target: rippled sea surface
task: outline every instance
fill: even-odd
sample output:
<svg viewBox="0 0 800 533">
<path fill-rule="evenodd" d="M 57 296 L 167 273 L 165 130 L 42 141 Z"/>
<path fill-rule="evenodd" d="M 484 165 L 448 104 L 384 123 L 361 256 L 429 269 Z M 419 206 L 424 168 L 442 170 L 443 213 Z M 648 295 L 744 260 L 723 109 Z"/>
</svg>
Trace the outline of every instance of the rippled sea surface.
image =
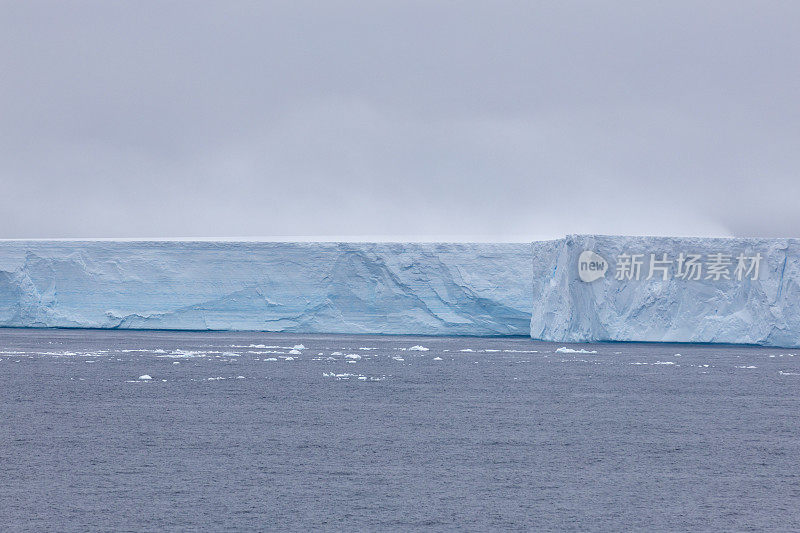
<svg viewBox="0 0 800 533">
<path fill-rule="evenodd" d="M 800 530 L 800 350 L 721 346 L 630 344 L 561 345 L 521 339 L 398 337 L 330 335 L 6 329 L 0 333 L 0 530 L 403 530 Z"/>
</svg>

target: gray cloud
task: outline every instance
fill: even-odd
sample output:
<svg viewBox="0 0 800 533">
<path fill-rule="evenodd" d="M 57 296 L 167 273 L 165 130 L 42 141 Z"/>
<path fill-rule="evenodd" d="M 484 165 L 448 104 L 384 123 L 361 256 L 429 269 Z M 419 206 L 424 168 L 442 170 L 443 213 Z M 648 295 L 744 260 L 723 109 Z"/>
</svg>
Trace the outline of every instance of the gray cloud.
<svg viewBox="0 0 800 533">
<path fill-rule="evenodd" d="M 758 3 L 434 2 L 5 2 L 0 27 L 0 125 L 0 237 L 185 237 L 312 236 L 434 239 L 525 240 L 576 232 L 645 234 L 799 236 L 800 162 L 800 40 L 795 29 L 800 3 Z"/>
</svg>

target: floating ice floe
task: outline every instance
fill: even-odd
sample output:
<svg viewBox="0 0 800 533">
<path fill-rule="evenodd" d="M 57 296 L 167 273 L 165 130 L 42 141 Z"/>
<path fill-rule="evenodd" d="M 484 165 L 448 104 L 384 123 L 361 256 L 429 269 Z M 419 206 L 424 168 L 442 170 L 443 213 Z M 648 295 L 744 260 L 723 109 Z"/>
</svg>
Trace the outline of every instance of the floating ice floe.
<svg viewBox="0 0 800 533">
<path fill-rule="evenodd" d="M 736 365 L 735 368 L 744 369 L 753 369 L 757 368 L 756 366 L 752 365 Z"/>
<path fill-rule="evenodd" d="M 674 365 L 677 363 L 670 361 L 656 361 L 656 362 L 652 364 L 656 365 Z"/>
<path fill-rule="evenodd" d="M 270 357 L 268 358 L 264 358 L 263 361 L 271 362 L 278 361 L 278 359 L 274 357 Z"/>
<path fill-rule="evenodd" d="M 362 358 L 360 355 L 356 354 L 348 354 L 344 356 L 346 357 L 344 358 L 356 360 L 360 360 Z"/>
<path fill-rule="evenodd" d="M 351 377 L 355 377 L 356 375 L 357 374 L 347 373 L 342 373 L 336 374 L 338 373 L 330 372 L 331 373 L 324 372 L 322 375 L 325 377 L 334 377 L 338 378 Z"/>
<path fill-rule="evenodd" d="M 461 352 L 474 352 L 474 350 L 469 348 L 464 349 L 458 350 Z"/>
<path fill-rule="evenodd" d="M 357 379 L 359 381 L 381 381 L 385 380 L 385 376 L 376 377 L 361 375 L 363 374 L 343 373 L 336 373 L 332 372 L 328 373 L 327 372 L 322 374 L 325 377 L 329 377 L 334 378 L 337 380 L 349 380 L 353 378 Z"/>
<path fill-rule="evenodd" d="M 559 353 L 582 354 L 596 354 L 597 352 L 596 350 L 574 349 L 566 347 L 561 347 L 557 349 L 554 352 Z"/>
<path fill-rule="evenodd" d="M 144 374 L 146 375 L 142 375 L 137 379 L 142 380 L 151 380 L 153 379 L 150 375 Z"/>
<path fill-rule="evenodd" d="M 292 350 L 304 350 L 305 348 L 306 347 L 302 344 L 297 344 L 292 347 Z"/>
<path fill-rule="evenodd" d="M 193 358 L 206 357 L 211 353 L 219 353 L 217 352 L 210 352 L 196 351 L 177 349 L 165 355 L 160 355 L 157 357 L 164 358 Z"/>
<path fill-rule="evenodd" d="M 794 372 L 790 372 L 778 371 L 779 375 L 790 376 L 800 376 L 800 373 Z"/>
<path fill-rule="evenodd" d="M 273 349 L 280 349 L 283 347 L 279 346 L 275 346 L 260 344 L 252 344 L 248 345 L 231 345 L 231 347 L 238 348 L 246 347 L 247 348 Z"/>
<path fill-rule="evenodd" d="M 420 345 L 416 345 L 409 348 L 408 347 L 408 351 L 429 351 L 429 348 Z"/>
<path fill-rule="evenodd" d="M 442 361 L 442 358 L 437 356 L 438 357 L 433 358 L 434 361 Z"/>
<path fill-rule="evenodd" d="M 397 356 L 395 356 L 391 358 L 394 360 L 399 361 L 404 361 L 404 358 Z"/>
<path fill-rule="evenodd" d="M 285 361 L 293 361 L 296 359 L 293 357 L 290 356 L 283 358 Z"/>
<path fill-rule="evenodd" d="M 296 349 L 293 349 L 288 352 L 288 353 L 294 355 L 298 355 L 302 354 L 302 352 Z"/>
</svg>

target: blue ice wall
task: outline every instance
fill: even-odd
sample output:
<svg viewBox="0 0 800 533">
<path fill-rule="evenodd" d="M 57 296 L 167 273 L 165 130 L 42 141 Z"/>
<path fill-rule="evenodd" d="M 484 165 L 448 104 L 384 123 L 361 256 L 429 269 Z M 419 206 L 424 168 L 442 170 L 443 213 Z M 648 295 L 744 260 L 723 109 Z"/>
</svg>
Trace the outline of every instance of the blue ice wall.
<svg viewBox="0 0 800 533">
<path fill-rule="evenodd" d="M 64 327 L 247 330 L 302 332 L 461 335 L 524 335 L 557 342 L 620 341 L 743 343 L 800 347 L 800 241 L 793 239 L 709 239 L 601 236 L 584 235 L 527 244 L 178 242 L 70 241 L 0 241 L 0 327 Z M 730 259 L 727 278 L 708 279 L 705 269 L 699 279 L 678 278 L 675 271 L 680 254 L 701 256 L 707 269 L 708 257 L 721 252 Z M 579 256 L 590 251 L 607 261 L 607 271 L 592 282 L 580 280 Z M 638 255 L 643 266 L 639 279 L 616 279 L 620 257 Z M 761 256 L 758 276 L 735 276 L 736 256 L 754 257 Z M 650 254 L 673 262 L 647 280 Z"/>
<path fill-rule="evenodd" d="M 796 239 L 727 239 L 634 237 L 575 235 L 561 240 L 549 260 L 550 275 L 546 283 L 534 278 L 535 292 L 531 323 L 531 336 L 538 339 L 566 342 L 605 341 L 649 341 L 758 344 L 800 348 L 800 242 Z M 579 274 L 579 257 L 586 251 L 593 252 L 608 262 L 608 271 L 593 282 L 582 281 Z M 699 257 L 700 271 L 686 277 L 686 262 L 679 266 L 681 255 Z M 637 280 L 629 267 L 632 256 L 638 256 L 641 268 Z M 756 256 L 760 256 L 758 278 L 753 280 L 755 272 L 746 272 Z M 738 260 L 741 255 L 746 269 L 737 273 Z M 658 267 L 648 280 L 652 259 Z"/>
<path fill-rule="evenodd" d="M 531 244 L 402 244 L 210 242 L 42 241 L 1 241 L 0 246 L 0 326 L 242 330 L 453 335 L 529 335 L 532 290 Z"/>
</svg>

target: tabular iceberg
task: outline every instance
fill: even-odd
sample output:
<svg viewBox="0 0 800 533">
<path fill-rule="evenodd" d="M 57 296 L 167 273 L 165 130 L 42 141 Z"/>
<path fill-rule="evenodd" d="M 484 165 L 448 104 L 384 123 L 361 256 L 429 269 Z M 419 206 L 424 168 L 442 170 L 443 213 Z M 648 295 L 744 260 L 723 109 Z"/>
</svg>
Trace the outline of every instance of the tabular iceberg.
<svg viewBox="0 0 800 533">
<path fill-rule="evenodd" d="M 531 244 L 425 244 L 128 241 L 4 241 L 0 243 L 0 327 L 60 327 L 243 330 L 302 332 L 461 335 L 529 335 L 532 293 Z"/>
<path fill-rule="evenodd" d="M 156 241 L 0 241 L 0 327 L 60 327 L 217 330 L 249 330 L 295 332 L 457 335 L 529 335 L 533 338 L 560 342 L 625 341 L 739 343 L 800 347 L 800 241 L 792 239 L 713 239 L 600 236 L 571 236 L 563 239 L 522 244 L 201 242 Z"/>
<path fill-rule="evenodd" d="M 610 341 L 692 342 L 757 344 L 790 347 L 800 346 L 800 241 L 793 239 L 728 239 L 592 236 L 571 236 L 561 240 L 550 260 L 548 281 L 534 280 L 536 292 L 532 309 L 531 336 L 538 339 L 568 342 Z M 696 259 L 692 270 L 687 263 L 690 258 Z"/>
</svg>

